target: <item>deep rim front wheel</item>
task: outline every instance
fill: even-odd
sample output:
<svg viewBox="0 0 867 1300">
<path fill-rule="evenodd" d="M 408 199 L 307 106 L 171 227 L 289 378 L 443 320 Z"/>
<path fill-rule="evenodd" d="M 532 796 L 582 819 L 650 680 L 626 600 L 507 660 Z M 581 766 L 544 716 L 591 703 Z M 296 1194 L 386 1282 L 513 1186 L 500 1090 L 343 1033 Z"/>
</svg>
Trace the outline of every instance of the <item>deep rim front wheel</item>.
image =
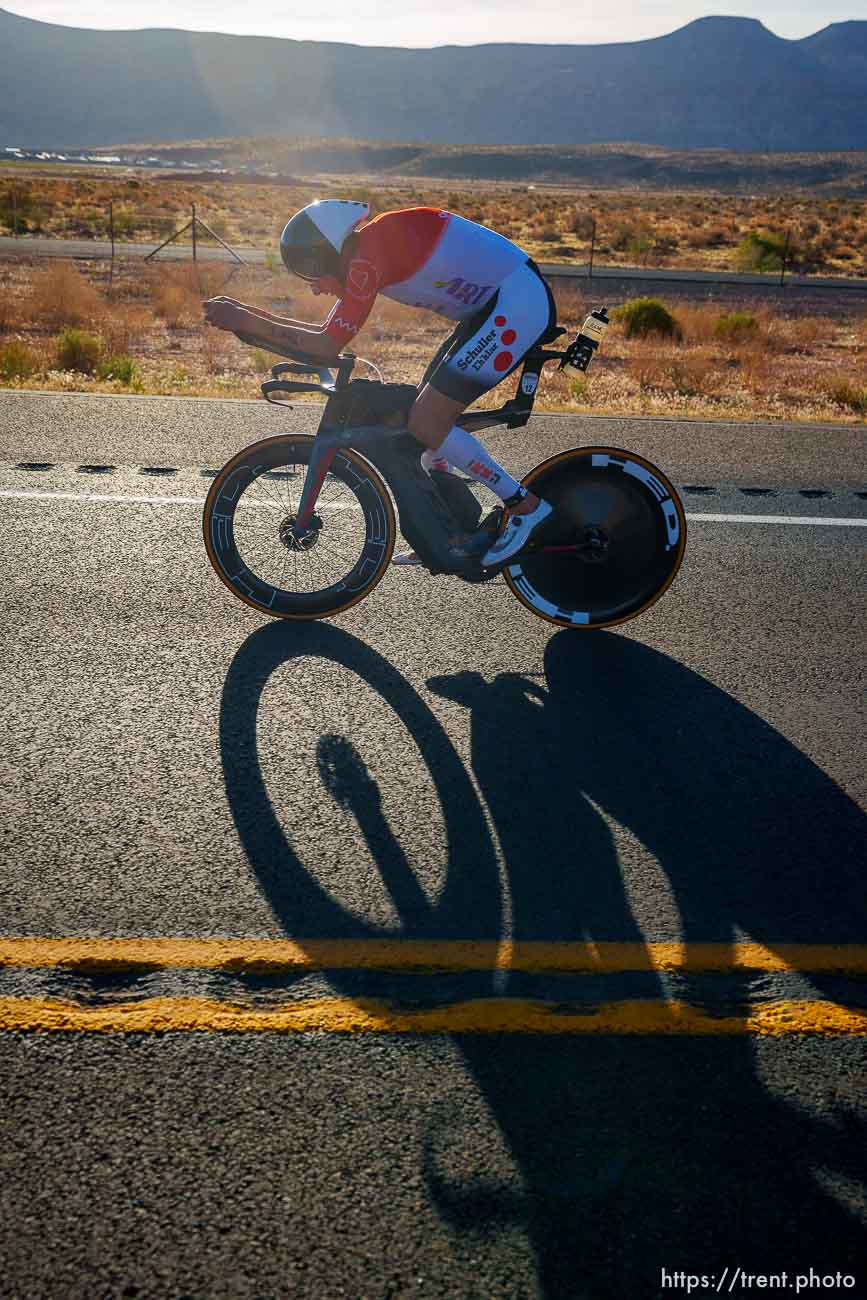
<svg viewBox="0 0 867 1300">
<path fill-rule="evenodd" d="M 653 605 L 670 586 L 682 562 L 686 539 L 686 519 L 682 504 L 673 486 L 658 468 L 632 452 L 606 447 L 570 449 L 541 463 L 524 478 L 523 484 L 555 507 L 554 514 L 538 530 L 531 545 L 503 573 L 514 595 L 536 615 L 566 628 L 605 628 L 635 618 Z"/>
<path fill-rule="evenodd" d="M 246 448 L 225 465 L 213 482 L 204 506 L 203 527 L 205 547 L 216 573 L 234 595 L 263 614 L 286 619 L 319 619 L 342 612 L 364 598 L 386 573 L 397 534 L 391 498 L 379 474 L 361 456 L 347 448 L 336 454 L 319 494 L 310 527 L 302 531 L 297 526 L 297 511 L 314 440 L 313 436 L 298 434 L 265 439 Z"/>
</svg>

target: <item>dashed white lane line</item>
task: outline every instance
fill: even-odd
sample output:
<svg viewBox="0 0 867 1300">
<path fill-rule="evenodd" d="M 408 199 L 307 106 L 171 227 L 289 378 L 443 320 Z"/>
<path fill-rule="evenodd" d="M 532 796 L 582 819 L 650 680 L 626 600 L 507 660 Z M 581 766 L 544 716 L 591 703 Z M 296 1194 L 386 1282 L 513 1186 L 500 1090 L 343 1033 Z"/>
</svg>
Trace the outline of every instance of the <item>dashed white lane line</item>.
<svg viewBox="0 0 867 1300">
<path fill-rule="evenodd" d="M 42 491 L 10 490 L 2 489 L 0 495 L 3 499 L 61 500 L 105 504 L 142 504 L 165 505 L 203 505 L 205 498 L 180 496 L 153 496 L 110 494 L 91 494 L 57 491 Z"/>
<path fill-rule="evenodd" d="M 94 494 L 58 491 L 36 491 L 0 489 L 0 498 L 4 499 L 69 501 L 92 504 L 203 506 L 206 498 L 175 495 Z M 803 526 L 867 527 L 867 518 L 752 514 L 713 513 L 702 512 L 686 512 L 686 519 L 691 522 Z M 358 509 L 350 503 L 329 503 L 332 509 Z M 256 502 L 258 508 L 278 508 L 266 502 Z"/>
<path fill-rule="evenodd" d="M 193 505 L 202 507 L 206 501 L 204 497 L 146 495 L 92 494 L 69 492 L 32 491 L 0 489 L 0 498 L 13 499 L 51 500 L 68 501 L 92 504 L 157 505 Z M 280 510 L 285 507 L 277 501 L 257 500 L 243 503 L 245 508 Z M 328 502 L 328 509 L 344 509 L 361 510 L 354 503 Z"/>
</svg>

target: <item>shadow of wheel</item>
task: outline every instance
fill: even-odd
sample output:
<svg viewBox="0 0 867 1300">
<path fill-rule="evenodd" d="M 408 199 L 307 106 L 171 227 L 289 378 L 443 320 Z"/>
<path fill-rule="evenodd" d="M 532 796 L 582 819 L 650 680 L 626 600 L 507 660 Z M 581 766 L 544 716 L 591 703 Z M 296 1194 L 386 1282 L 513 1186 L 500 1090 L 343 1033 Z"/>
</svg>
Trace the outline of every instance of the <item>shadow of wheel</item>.
<svg viewBox="0 0 867 1300">
<path fill-rule="evenodd" d="M 394 933 L 355 916 L 320 885 L 290 842 L 269 795 L 257 747 L 257 721 L 264 691 L 274 671 L 302 658 L 317 658 L 347 670 L 377 692 L 395 716 L 395 743 L 404 744 L 407 730 L 432 778 L 442 812 L 447 840 L 446 879 L 436 904 L 431 904 L 419 888 L 405 890 L 401 899 L 392 894 L 404 937 L 497 939 L 501 934 L 502 914 L 501 882 L 494 847 L 479 799 L 463 763 L 444 729 L 420 695 L 390 663 L 352 635 L 330 625 L 274 623 L 257 630 L 242 645 L 229 668 L 221 699 L 219 739 L 227 798 L 242 844 L 263 892 L 285 932 L 294 938 L 335 938 L 394 937 Z M 350 784 L 368 803 L 375 791 L 361 784 L 345 759 L 351 742 L 322 734 L 316 770 L 298 771 L 299 782 L 322 781 L 338 804 L 351 804 Z M 381 872 L 385 866 L 385 849 L 377 860 Z"/>
</svg>

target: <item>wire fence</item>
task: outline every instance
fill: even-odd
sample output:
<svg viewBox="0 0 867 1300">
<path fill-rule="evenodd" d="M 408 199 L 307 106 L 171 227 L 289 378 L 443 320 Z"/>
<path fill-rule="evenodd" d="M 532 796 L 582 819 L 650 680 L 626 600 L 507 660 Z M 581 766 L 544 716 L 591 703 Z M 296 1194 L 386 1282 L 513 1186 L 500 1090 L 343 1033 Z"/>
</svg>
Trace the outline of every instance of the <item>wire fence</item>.
<svg viewBox="0 0 867 1300">
<path fill-rule="evenodd" d="M 597 278 L 625 275 L 646 280 L 694 280 L 723 282 L 734 277 L 750 277 L 752 282 L 781 287 L 795 275 L 800 286 L 811 279 L 828 281 L 829 268 L 802 246 L 790 227 L 749 231 L 724 250 L 730 266 L 691 264 L 669 236 L 623 222 L 604 222 L 588 211 L 565 234 L 552 228 L 542 231 L 534 255 L 548 274 Z M 94 250 L 91 255 L 109 257 L 113 276 L 115 258 L 146 245 L 145 261 L 153 259 L 172 247 L 197 261 L 202 254 L 210 259 L 220 250 L 237 265 L 271 260 L 276 250 L 253 245 L 220 211 L 203 215 L 199 205 L 177 206 L 169 212 L 123 203 L 82 205 L 65 221 L 48 229 L 46 211 L 22 188 L 10 187 L 0 197 L 0 232 L 6 230 L 15 238 L 45 238 L 60 241 L 96 241 L 107 245 L 106 250 Z M 867 290 L 866 277 L 834 274 L 834 286 Z"/>
<path fill-rule="evenodd" d="M 114 258 L 119 244 L 158 244 L 146 256 L 150 258 L 172 243 L 186 237 L 197 256 L 199 246 L 220 245 L 235 261 L 242 262 L 242 257 L 225 238 L 227 231 L 225 219 L 219 215 L 210 215 L 206 221 L 196 204 L 167 213 L 110 202 L 107 206 L 86 208 L 76 214 L 75 220 L 66 222 L 59 232 L 46 233 L 44 226 L 45 218 L 39 204 L 30 199 L 27 194 L 11 188 L 0 201 L 0 225 L 15 238 L 30 236 L 56 237 L 64 239 L 108 241 Z"/>
</svg>

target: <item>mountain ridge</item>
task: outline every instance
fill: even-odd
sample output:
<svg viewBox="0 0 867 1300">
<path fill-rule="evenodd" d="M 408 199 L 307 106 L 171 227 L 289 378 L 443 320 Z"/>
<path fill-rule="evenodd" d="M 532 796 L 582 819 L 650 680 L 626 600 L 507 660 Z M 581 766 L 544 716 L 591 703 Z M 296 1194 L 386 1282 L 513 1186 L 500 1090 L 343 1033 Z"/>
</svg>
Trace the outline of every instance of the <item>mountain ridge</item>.
<svg viewBox="0 0 867 1300">
<path fill-rule="evenodd" d="M 756 19 L 710 16 L 649 40 L 591 45 L 495 44 L 409 49 L 192 32 L 167 28 L 132 31 L 92 31 L 23 18 L 0 9 L 0 144 L 32 148 L 94 147 L 113 141 L 178 140 L 194 137 L 271 135 L 356 137 L 482 145 L 528 144 L 573 145 L 630 140 L 671 148 L 716 148 L 755 151 L 829 151 L 867 148 L 867 20 L 833 24 L 797 41 L 778 37 Z"/>
</svg>

